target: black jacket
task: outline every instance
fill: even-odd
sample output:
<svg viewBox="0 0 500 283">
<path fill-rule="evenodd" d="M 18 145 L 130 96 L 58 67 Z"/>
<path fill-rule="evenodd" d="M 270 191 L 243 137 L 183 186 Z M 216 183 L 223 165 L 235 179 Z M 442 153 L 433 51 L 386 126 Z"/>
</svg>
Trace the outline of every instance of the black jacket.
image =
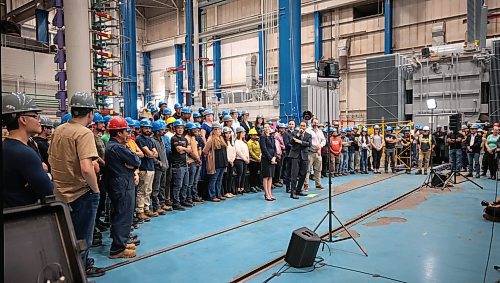
<svg viewBox="0 0 500 283">
<path fill-rule="evenodd" d="M 299 158 L 303 160 L 308 160 L 308 155 L 310 146 L 312 141 L 312 137 L 309 133 L 305 132 L 304 132 L 302 137 L 299 137 L 298 133 L 293 133 L 293 135 L 290 139 L 290 143 L 291 147 L 288 157 L 291 158 Z M 303 144 L 297 143 L 292 139 L 296 138 L 301 140 Z"/>
<path fill-rule="evenodd" d="M 264 136 L 261 136 L 259 141 L 262 154 L 262 159 L 266 159 L 270 161 L 271 161 L 272 158 L 276 156 L 276 146 L 274 138 L 275 137 L 269 136 L 262 135 Z"/>
<path fill-rule="evenodd" d="M 246 141 L 250 141 L 249 134 L 250 129 L 252 129 L 252 123 L 250 122 L 248 122 L 249 126 L 247 126 L 245 122 L 241 121 L 243 122 L 240 122 L 240 126 L 244 128 L 246 132 L 245 137 Z"/>
<path fill-rule="evenodd" d="M 288 128 L 283 135 L 283 139 L 285 146 L 285 157 L 288 157 L 289 152 L 290 152 L 292 144 L 291 145 L 292 138 L 295 132 L 291 132 Z"/>
<path fill-rule="evenodd" d="M 468 153 L 480 153 L 481 150 L 482 138 L 479 134 L 476 134 L 473 144 L 473 145 L 471 148 L 472 151 L 467 150 Z M 465 141 L 465 145 L 468 147 L 470 144 L 472 136 L 472 134 L 469 134 L 466 139 Z"/>
</svg>

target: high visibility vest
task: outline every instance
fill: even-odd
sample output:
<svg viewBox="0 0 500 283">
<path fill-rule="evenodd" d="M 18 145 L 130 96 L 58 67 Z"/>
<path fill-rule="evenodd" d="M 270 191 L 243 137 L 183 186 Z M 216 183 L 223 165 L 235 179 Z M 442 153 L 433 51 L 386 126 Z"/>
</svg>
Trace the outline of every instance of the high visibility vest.
<svg viewBox="0 0 500 283">
<path fill-rule="evenodd" d="M 423 134 L 419 136 L 419 141 L 420 147 L 422 150 L 422 145 L 424 144 L 428 144 L 428 148 L 425 148 L 425 145 L 424 146 L 423 151 L 427 151 L 432 148 L 432 136 L 429 134 L 426 139 Z"/>
</svg>

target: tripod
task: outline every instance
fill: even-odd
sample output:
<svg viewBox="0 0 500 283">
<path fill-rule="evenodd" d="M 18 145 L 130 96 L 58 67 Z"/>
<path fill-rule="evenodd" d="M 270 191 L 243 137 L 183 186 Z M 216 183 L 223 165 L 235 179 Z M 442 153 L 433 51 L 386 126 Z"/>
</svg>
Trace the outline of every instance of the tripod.
<svg viewBox="0 0 500 283">
<path fill-rule="evenodd" d="M 367 252 L 364 249 L 352 235 L 345 225 L 341 221 L 336 215 L 332 208 L 332 174 L 330 168 L 328 168 L 329 187 L 328 188 L 329 194 L 328 198 L 329 202 L 329 208 L 321 220 L 315 228 L 314 231 L 315 232 L 328 216 L 329 228 L 328 232 L 329 236 L 328 240 L 326 242 L 332 243 L 341 241 L 349 239 L 352 239 L 364 254 L 368 256 Z M 338 223 L 339 223 L 349 236 L 343 239 L 333 240 L 332 229 L 332 217 L 334 217 Z M 327 118 L 330 124 L 331 119 L 330 114 L 330 92 L 329 94 L 330 83 L 331 82 L 327 81 Z M 331 130 L 327 129 L 327 141 L 328 167 L 330 164 L 331 154 L 330 141 L 330 131 Z"/>
</svg>

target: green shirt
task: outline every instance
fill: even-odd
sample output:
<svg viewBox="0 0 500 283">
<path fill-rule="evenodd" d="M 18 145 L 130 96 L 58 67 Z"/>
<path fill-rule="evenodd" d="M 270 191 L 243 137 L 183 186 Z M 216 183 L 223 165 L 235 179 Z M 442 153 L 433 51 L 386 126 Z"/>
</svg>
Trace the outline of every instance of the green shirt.
<svg viewBox="0 0 500 283">
<path fill-rule="evenodd" d="M 490 149 L 495 149 L 497 145 L 497 142 L 500 136 L 499 135 L 495 136 L 494 137 L 492 133 L 491 135 L 488 136 L 487 141 L 488 145 Z"/>
<path fill-rule="evenodd" d="M 106 133 L 102 135 L 101 138 L 104 142 L 106 145 L 109 141 L 110 137 L 109 133 Z"/>
</svg>

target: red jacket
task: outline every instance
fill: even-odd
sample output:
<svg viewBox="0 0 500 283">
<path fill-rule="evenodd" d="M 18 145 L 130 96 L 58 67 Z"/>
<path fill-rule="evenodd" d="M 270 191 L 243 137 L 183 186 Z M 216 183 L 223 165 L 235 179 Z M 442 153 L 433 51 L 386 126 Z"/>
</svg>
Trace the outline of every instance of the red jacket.
<svg viewBox="0 0 500 283">
<path fill-rule="evenodd" d="M 340 155 L 342 147 L 342 142 L 341 138 L 337 136 L 338 137 L 331 137 L 330 140 L 330 147 L 332 155 L 336 155 L 336 156 Z"/>
</svg>

